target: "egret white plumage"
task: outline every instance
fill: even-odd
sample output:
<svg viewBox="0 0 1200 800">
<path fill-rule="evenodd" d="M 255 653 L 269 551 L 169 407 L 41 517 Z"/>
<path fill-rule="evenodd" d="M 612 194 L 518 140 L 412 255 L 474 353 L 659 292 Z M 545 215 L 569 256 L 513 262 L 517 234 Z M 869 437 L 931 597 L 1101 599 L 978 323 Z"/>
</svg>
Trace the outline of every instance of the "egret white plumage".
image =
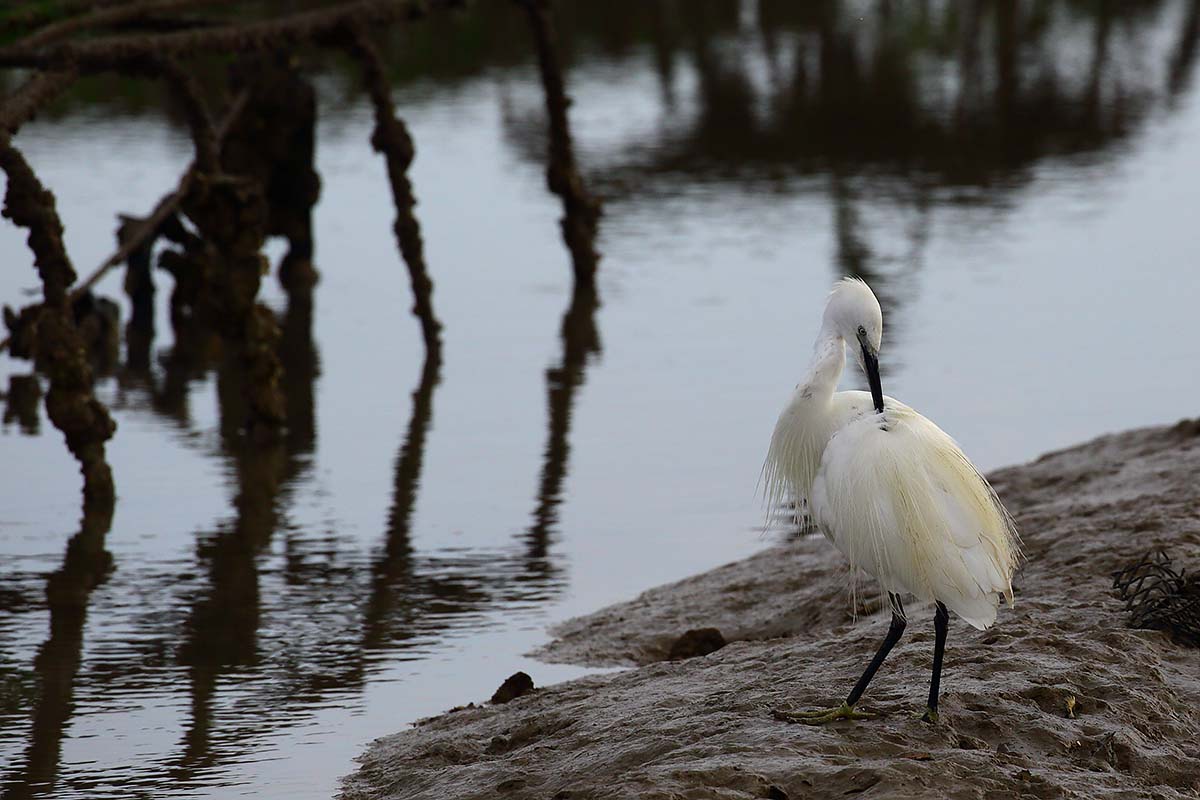
<svg viewBox="0 0 1200 800">
<path fill-rule="evenodd" d="M 902 598 L 906 595 L 935 603 L 935 641 L 933 669 L 925 720 L 936 723 L 942 661 L 951 611 L 979 630 L 995 622 L 1001 594 L 1012 604 L 1011 578 L 1020 556 L 1017 529 L 993 490 L 948 434 L 911 408 L 882 393 L 878 359 L 882 338 L 882 313 L 876 297 L 864 281 L 845 278 L 835 286 L 827 302 L 809 370 L 776 423 L 764 471 L 767 501 L 771 507 L 788 498 L 843 554 L 852 565 L 875 577 L 891 602 L 892 621 L 884 641 L 843 704 L 832 709 L 786 715 L 798 721 L 818 724 L 838 719 L 871 717 L 853 708 L 907 625 Z M 845 347 L 850 345 L 867 377 L 871 392 L 835 391 L 845 365 Z"/>
</svg>

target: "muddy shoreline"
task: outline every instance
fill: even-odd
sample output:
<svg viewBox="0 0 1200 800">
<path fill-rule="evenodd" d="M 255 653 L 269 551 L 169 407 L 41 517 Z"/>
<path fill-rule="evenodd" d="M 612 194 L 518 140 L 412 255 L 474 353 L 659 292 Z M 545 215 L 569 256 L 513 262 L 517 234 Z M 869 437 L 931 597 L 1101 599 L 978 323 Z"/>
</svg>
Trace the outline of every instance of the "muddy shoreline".
<svg viewBox="0 0 1200 800">
<path fill-rule="evenodd" d="M 343 787 L 344 798 L 506 797 L 529 798 L 803 797 L 1196 798 L 1200 787 L 1200 650 L 1179 646 L 1162 632 L 1128 629 L 1123 605 L 1113 592 L 1111 574 L 1151 549 L 1163 548 L 1194 570 L 1200 562 L 1200 421 L 1115 434 L 989 476 L 1020 526 L 1028 560 L 1015 582 L 1018 604 L 985 633 L 952 619 L 943 681 L 942 720 L 934 728 L 920 722 L 932 656 L 931 609 L 911 607 L 909 629 L 863 700 L 879 719 L 811 728 L 776 721 L 771 710 L 837 704 L 856 678 L 887 625 L 878 615 L 852 615 L 846 595 L 846 570 L 837 553 L 820 538 L 788 543 L 561 625 L 538 655 L 544 660 L 635 668 L 540 689 L 503 705 L 480 705 L 433 718 L 373 743 Z M 730 644 L 710 655 L 679 661 L 664 661 L 679 634 L 700 627 L 717 627 Z"/>
</svg>

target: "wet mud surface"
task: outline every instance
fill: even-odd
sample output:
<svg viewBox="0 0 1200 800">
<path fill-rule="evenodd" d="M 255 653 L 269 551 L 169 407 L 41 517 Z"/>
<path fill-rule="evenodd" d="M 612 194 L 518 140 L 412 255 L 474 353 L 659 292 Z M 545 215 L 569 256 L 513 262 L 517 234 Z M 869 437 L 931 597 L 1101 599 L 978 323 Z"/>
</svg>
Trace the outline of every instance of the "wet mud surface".
<svg viewBox="0 0 1200 800">
<path fill-rule="evenodd" d="M 1125 606 L 1113 590 L 1113 573 L 1157 547 L 1172 553 L 1184 568 L 1200 549 L 1200 424 L 1187 423 L 1112 435 L 989 476 L 1021 528 L 1028 560 L 1016 581 L 1017 605 L 983 633 L 951 619 L 939 725 L 919 722 L 932 659 L 932 609 L 909 608 L 909 629 L 862 701 L 879 718 L 811 728 L 775 720 L 772 709 L 832 706 L 843 698 L 882 635 L 886 622 L 878 615 L 852 615 L 846 592 L 846 570 L 835 551 L 818 537 L 789 543 L 561 625 L 541 658 L 599 665 L 636 665 L 633 669 L 544 688 L 500 706 L 480 705 L 436 717 L 373 744 L 343 788 L 344 798 L 494 797 L 583 798 L 750 797 L 1195 798 L 1200 786 L 1200 650 L 1180 645 L 1163 632 L 1130 629 Z M 729 644 L 707 655 L 667 662 L 672 645 L 687 629 L 717 628 Z"/>
</svg>

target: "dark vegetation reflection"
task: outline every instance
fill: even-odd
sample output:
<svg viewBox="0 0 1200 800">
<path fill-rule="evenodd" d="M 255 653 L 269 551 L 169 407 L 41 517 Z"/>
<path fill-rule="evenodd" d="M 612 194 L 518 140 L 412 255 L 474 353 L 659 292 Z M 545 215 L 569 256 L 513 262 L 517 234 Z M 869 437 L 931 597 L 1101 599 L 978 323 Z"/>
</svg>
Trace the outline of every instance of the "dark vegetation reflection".
<svg viewBox="0 0 1200 800">
<path fill-rule="evenodd" d="M 77 676 L 80 668 L 89 600 L 93 590 L 107 579 L 113 567 L 113 556 L 105 549 L 105 539 L 112 523 L 112 505 L 87 503 L 84 507 L 79 531 L 68 541 L 62 566 L 48 577 L 45 586 L 45 599 L 50 613 L 49 636 L 38 650 L 32 666 L 36 681 L 32 694 L 31 731 L 23 765 L 15 768 L 13 775 L 4 775 L 3 794 L 4 799 L 31 797 L 53 789 L 57 776 L 65 727 L 73 712 Z"/>
<path fill-rule="evenodd" d="M 555 571 L 549 556 L 552 535 L 558 524 L 558 510 L 562 502 L 563 484 L 567 474 L 570 449 L 569 438 L 572 414 L 577 389 L 583 384 L 588 358 L 601 352 L 600 336 L 595 321 L 598 299 L 593 287 L 582 285 L 575 287 L 570 305 L 563 317 L 560 330 L 562 354 L 558 365 L 546 370 L 548 433 L 532 526 L 526 535 L 528 568 L 531 575 L 549 579 Z"/>
<path fill-rule="evenodd" d="M 584 65 L 606 59 L 625 65 L 643 60 L 654 70 L 660 88 L 655 135 L 614 136 L 586 152 L 588 178 L 612 215 L 643 213 L 657 199 L 698 184 L 768 194 L 825 194 L 836 242 L 830 272 L 864 278 L 874 286 L 888 320 L 890 342 L 903 335 L 905 299 L 913 294 L 929 229 L 942 207 L 970 207 L 1001 216 L 1014 206 L 1042 166 L 1103 164 L 1157 112 L 1176 107 L 1179 95 L 1191 87 L 1200 25 L 1200 2 L 1020 2 L 1016 0 L 968 0 L 961 2 L 796 3 L 779 0 L 740 2 L 566 4 L 562 24 L 572 63 Z M 904 234 L 911 246 L 903 253 L 883 253 L 874 248 L 865 206 L 881 207 L 910 221 Z M 503 114 L 507 142 L 530 163 L 538 162 L 544 149 L 543 129 L 519 107 Z M 1170 35 L 1164 47 L 1151 40 L 1164 21 Z M 692 73 L 694 86 L 680 79 Z"/>
<path fill-rule="evenodd" d="M 197 384 L 215 376 L 218 391 L 220 455 L 236 489 L 228 517 L 198 533 L 195 559 L 178 574 L 153 575 L 154 588 L 172 609 L 152 618 L 141 608 L 126 608 L 134 635 L 124 658 L 94 676 L 80 670 L 89 604 L 114 567 L 105 546 L 113 509 L 85 508 L 79 532 L 69 540 L 61 568 L 44 580 L 45 606 L 21 589 L 0 588 L 0 633 L 49 612 L 50 631 L 28 670 L 0 655 L 0 723 L 11 729 L 29 723 L 24 760 L 0 773 L 6 799 L 46 794 L 55 788 L 65 729 L 83 684 L 93 698 L 106 697 L 106 681 L 167 692 L 184 680 L 189 698 L 188 720 L 175 757 L 139 776 L 147 786 L 187 787 L 240 756 L 247 740 L 293 723 L 329 696 L 360 693 L 369 675 L 491 612 L 544 602 L 561 592 L 567 579 L 555 546 L 570 460 L 572 412 L 590 360 L 601 352 L 595 288 L 577 285 L 559 325 L 560 357 L 546 372 L 546 434 L 531 524 L 501 548 L 422 552 L 413 544 L 414 517 L 443 365 L 440 347 L 430 347 L 415 379 L 407 428 L 394 460 L 392 504 L 378 544 L 364 559 L 347 552 L 343 543 L 289 525 L 293 492 L 314 464 L 320 355 L 313 332 L 315 281 L 311 210 L 317 199 L 311 120 L 292 129 L 285 152 L 308 152 L 308 163 L 292 164 L 263 156 L 253 131 L 234 135 L 230 158 L 274 167 L 264 178 L 276 198 L 269 233 L 286 237 L 290 247 L 278 274 L 288 294 L 277 346 L 288 425 L 282 438 L 260 440 L 247 436 L 246 365 L 187 312 L 186 271 L 174 269 L 203 245 L 175 216 L 127 261 L 125 288 L 134 312 L 125 330 L 125 359 L 114 368 L 118 408 L 166 420 L 183 434 L 196 432 L 188 401 Z M 825 194 L 835 243 L 830 272 L 864 277 L 877 289 L 889 320 L 900 320 L 938 208 L 965 205 L 1005 213 L 1041 165 L 1066 160 L 1112 159 L 1155 111 L 1173 109 L 1190 88 L 1200 27 L 1200 0 L 1177 2 L 879 2 L 860 20 L 860 6 L 830 2 L 563 2 L 556 9 L 567 70 L 617 62 L 625 70 L 651 69 L 657 78 L 660 125 L 655 134 L 579 150 L 580 168 L 611 214 L 637 213 L 656 198 L 697 183 L 766 192 Z M 394 84 L 420 77 L 454 84 L 479 79 L 491 70 L 535 64 L 521 17 L 509 5 L 485 3 L 456 16 L 437 16 L 393 36 L 387 51 Z M 908 249 L 897 256 L 873 248 L 863 207 L 881 198 L 906 211 Z M 547 129 L 540 109 L 505 109 L 506 143 L 535 165 L 546 161 Z M 3 422 L 37 436 L 40 387 L 32 375 L 10 377 Z M 100 104 L 138 114 L 155 110 L 138 84 L 90 83 L 127 90 L 70 96 L 53 113 Z M 155 262 L 178 278 L 172 306 L 173 346 L 154 351 Z M 284 70 L 276 91 L 256 98 L 265 110 L 281 98 L 312 104 Z M 254 695 L 240 702 L 253 712 L 220 717 L 214 711 L 224 686 Z M 1152 24 L 1170 13 L 1179 17 L 1172 42 L 1160 51 L 1149 42 Z M 695 73 L 694 113 L 685 113 L 684 71 Z M 285 553 L 281 575 L 261 566 L 274 545 Z M 331 61 L 325 68 L 354 73 L 354 65 Z M 1066 60 L 1079 47 L 1090 55 L 1080 62 Z"/>
</svg>

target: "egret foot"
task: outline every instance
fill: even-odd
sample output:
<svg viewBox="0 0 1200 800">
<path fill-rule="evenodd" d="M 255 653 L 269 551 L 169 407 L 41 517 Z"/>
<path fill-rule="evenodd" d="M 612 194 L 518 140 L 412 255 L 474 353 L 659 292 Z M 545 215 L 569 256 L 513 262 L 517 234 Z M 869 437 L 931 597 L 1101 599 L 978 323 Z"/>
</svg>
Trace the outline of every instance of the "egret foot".
<svg viewBox="0 0 1200 800">
<path fill-rule="evenodd" d="M 934 725 L 938 723 L 939 718 L 937 710 L 931 707 L 927 707 L 925 711 L 920 718 L 921 721 Z"/>
<path fill-rule="evenodd" d="M 778 709 L 773 711 L 774 718 L 781 721 L 812 725 L 821 725 L 843 719 L 872 719 L 877 715 L 857 710 L 844 701 L 839 707 L 802 712 L 785 711 Z"/>
</svg>

